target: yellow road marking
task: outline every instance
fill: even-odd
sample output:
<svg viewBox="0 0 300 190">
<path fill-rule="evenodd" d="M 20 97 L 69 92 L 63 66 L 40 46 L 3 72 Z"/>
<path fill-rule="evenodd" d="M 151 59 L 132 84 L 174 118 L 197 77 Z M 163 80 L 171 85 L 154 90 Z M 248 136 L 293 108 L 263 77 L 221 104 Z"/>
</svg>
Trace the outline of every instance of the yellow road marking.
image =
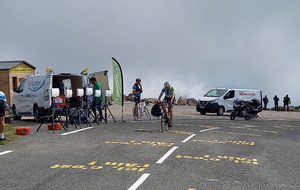
<svg viewBox="0 0 300 190">
<path fill-rule="evenodd" d="M 148 141 L 144 141 L 138 142 L 134 140 L 132 140 L 128 142 L 123 142 L 107 141 L 103 143 L 108 144 L 115 144 L 130 145 L 139 145 L 146 144 L 152 146 L 163 146 L 170 147 L 174 145 L 174 143 L 160 142 Z"/>
<path fill-rule="evenodd" d="M 89 163 L 87 164 L 89 165 L 94 165 L 98 162 L 97 161 L 93 161 Z"/>
<path fill-rule="evenodd" d="M 265 130 L 259 129 L 249 128 L 245 127 L 247 128 L 243 127 L 235 127 L 235 128 L 247 130 L 256 131 L 257 131 L 261 132 L 259 131 L 267 133 L 272 133 L 276 134 L 280 132 L 275 131 Z"/>
<path fill-rule="evenodd" d="M 198 156 L 191 156 L 177 155 L 176 158 L 181 159 L 192 159 L 208 161 L 227 161 L 235 163 L 249 164 L 258 165 L 258 160 L 256 159 L 243 158 L 239 157 L 228 156 L 224 156 L 210 157 L 210 155 Z"/>
<path fill-rule="evenodd" d="M 112 168 L 117 170 L 118 171 L 123 171 L 121 170 L 130 171 L 134 171 L 141 172 L 147 169 L 150 165 L 151 164 L 146 164 L 142 165 L 133 163 L 125 163 L 119 162 L 121 163 L 115 162 L 107 162 L 103 165 L 105 166 L 97 165 L 99 166 L 95 165 L 97 162 L 95 161 L 93 161 L 87 164 L 89 166 L 81 165 L 61 164 L 57 164 L 50 167 L 52 169 L 59 169 L 57 168 L 64 169 L 82 169 L 86 170 L 88 169 L 93 170 L 97 170 L 102 169 L 106 166 L 108 167 L 112 167 Z"/>
<path fill-rule="evenodd" d="M 272 127 L 280 129 L 288 130 L 293 131 L 299 130 L 300 132 L 300 129 L 295 128 L 299 126 L 287 125 L 281 125 L 281 126 L 278 124 L 274 124 L 274 126 L 272 126 Z"/>
<path fill-rule="evenodd" d="M 178 134 L 189 135 L 194 133 L 195 132 L 180 131 L 172 130 L 168 130 L 164 132 L 169 132 Z M 140 130 L 136 130 L 136 132 L 148 132 L 152 133 L 156 132 L 161 133 L 161 130 L 156 130 L 142 129 L 138 129 Z M 181 124 L 176 124 L 179 125 Z"/>
<path fill-rule="evenodd" d="M 205 125 L 201 125 L 187 124 L 177 124 L 175 125 L 184 126 L 198 127 L 209 129 L 212 128 L 217 128 L 215 126 Z"/>
<path fill-rule="evenodd" d="M 105 165 L 108 166 L 114 166 L 111 168 L 117 169 L 117 171 L 123 171 L 121 170 L 132 171 L 136 171 L 141 172 L 143 171 L 150 166 L 150 164 L 146 164 L 142 165 L 138 164 L 126 163 L 108 162 L 106 162 Z"/>
<path fill-rule="evenodd" d="M 212 143 L 221 144 L 230 143 L 240 145 L 249 145 L 253 146 L 255 144 L 254 142 L 244 141 L 226 141 L 210 140 L 195 140 L 195 139 L 192 141 L 197 142 L 201 142 Z"/>
<path fill-rule="evenodd" d="M 226 134 L 233 135 L 237 135 L 250 136 L 254 136 L 258 137 L 262 135 L 254 134 L 240 133 L 230 132 L 216 131 L 209 131 L 207 132 L 214 133 Z"/>
</svg>

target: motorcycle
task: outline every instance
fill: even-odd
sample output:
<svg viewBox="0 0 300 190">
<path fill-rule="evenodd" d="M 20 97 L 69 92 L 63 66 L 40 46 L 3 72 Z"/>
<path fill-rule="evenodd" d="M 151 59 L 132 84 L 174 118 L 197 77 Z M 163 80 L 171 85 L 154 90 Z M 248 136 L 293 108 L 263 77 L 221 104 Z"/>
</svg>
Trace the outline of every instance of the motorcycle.
<svg viewBox="0 0 300 190">
<path fill-rule="evenodd" d="M 237 117 L 242 117 L 246 119 L 244 120 L 250 120 L 250 119 L 258 117 L 258 112 L 261 112 L 261 105 L 260 101 L 256 99 L 252 99 L 251 101 L 246 101 L 238 99 L 233 102 L 233 106 L 234 110 L 231 112 L 230 119 L 233 120 Z"/>
</svg>

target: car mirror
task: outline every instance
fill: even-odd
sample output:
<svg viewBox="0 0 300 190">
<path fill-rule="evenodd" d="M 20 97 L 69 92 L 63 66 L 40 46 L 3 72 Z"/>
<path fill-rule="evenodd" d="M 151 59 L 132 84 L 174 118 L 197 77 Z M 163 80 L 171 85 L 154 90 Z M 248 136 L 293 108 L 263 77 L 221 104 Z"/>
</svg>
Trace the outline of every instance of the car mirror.
<svg viewBox="0 0 300 190">
<path fill-rule="evenodd" d="M 20 89 L 20 90 L 17 88 L 13 88 L 13 90 L 14 92 L 19 93 L 23 91 L 23 89 Z"/>
</svg>

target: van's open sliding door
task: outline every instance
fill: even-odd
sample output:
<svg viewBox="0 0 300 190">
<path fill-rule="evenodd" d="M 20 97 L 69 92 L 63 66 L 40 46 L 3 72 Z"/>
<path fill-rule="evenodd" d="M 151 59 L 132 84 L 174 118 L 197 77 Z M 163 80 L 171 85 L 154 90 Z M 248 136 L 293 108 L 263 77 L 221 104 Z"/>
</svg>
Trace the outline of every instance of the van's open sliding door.
<svg viewBox="0 0 300 190">
<path fill-rule="evenodd" d="M 53 76 L 53 72 L 52 71 L 48 73 L 47 72 L 46 76 L 44 88 L 44 108 L 46 109 L 51 107 L 51 102 L 52 104 L 51 98 L 52 94 L 51 96 L 52 80 Z"/>
</svg>

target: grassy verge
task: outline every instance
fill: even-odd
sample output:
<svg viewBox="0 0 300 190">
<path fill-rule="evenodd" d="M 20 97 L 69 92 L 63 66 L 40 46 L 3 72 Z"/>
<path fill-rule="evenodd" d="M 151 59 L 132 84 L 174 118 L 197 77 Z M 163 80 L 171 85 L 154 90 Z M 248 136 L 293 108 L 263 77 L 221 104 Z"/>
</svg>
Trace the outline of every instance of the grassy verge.
<svg viewBox="0 0 300 190">
<path fill-rule="evenodd" d="M 20 135 L 16 135 L 16 128 L 10 123 L 6 123 L 5 130 L 5 136 L 6 140 L 4 141 L 0 141 L 0 145 L 3 145 L 11 142 L 15 140 L 13 139 L 15 139 Z"/>
</svg>

